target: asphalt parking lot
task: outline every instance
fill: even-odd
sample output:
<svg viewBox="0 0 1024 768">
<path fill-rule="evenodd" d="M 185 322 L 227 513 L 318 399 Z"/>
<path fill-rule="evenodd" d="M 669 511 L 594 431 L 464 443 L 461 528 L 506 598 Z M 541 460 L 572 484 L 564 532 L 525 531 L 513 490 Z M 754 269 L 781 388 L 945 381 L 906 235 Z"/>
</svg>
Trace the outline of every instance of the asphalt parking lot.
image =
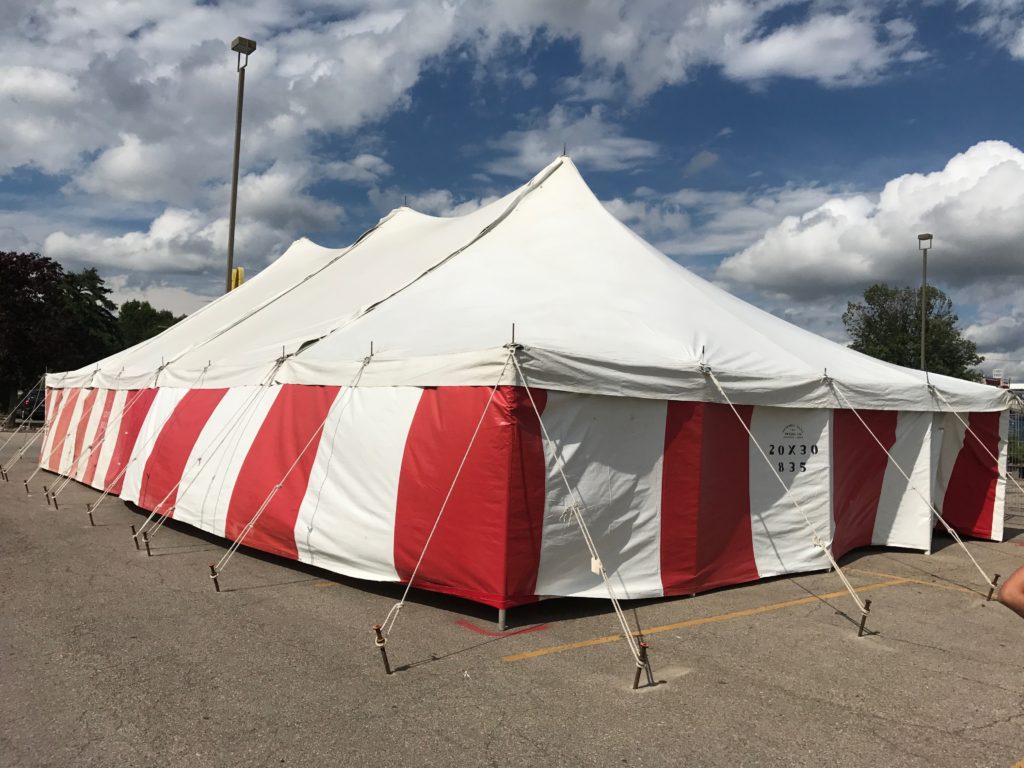
<svg viewBox="0 0 1024 768">
<path fill-rule="evenodd" d="M 0 489 L 0 766 L 487 766 L 1014 766 L 1024 755 L 1024 622 L 992 601 L 964 553 L 948 539 L 937 538 L 935 554 L 869 550 L 843 558 L 852 581 L 873 603 L 868 628 L 877 634 L 858 639 L 850 600 L 835 574 L 821 573 L 636 605 L 636 614 L 648 633 L 657 687 L 633 692 L 631 659 L 607 603 L 558 599 L 509 612 L 510 632 L 495 637 L 494 612 L 458 599 L 416 593 L 399 618 L 388 648 L 396 673 L 386 678 L 370 630 L 398 599 L 400 588 L 349 580 L 243 550 L 231 561 L 215 594 L 206 567 L 223 553 L 224 543 L 172 522 L 155 538 L 151 558 L 131 544 L 128 526 L 143 519 L 116 499 L 106 499 L 90 527 L 84 505 L 100 495 L 73 482 L 59 497 L 60 510 L 47 506 L 41 488 L 54 477 L 40 472 L 27 497 L 22 482 L 33 467 L 23 460 Z M 984 568 L 1006 575 L 1024 561 L 1024 518 L 1008 518 L 1006 543 L 968 542 Z M 9 459 L 20 435 L 0 456 Z"/>
</svg>

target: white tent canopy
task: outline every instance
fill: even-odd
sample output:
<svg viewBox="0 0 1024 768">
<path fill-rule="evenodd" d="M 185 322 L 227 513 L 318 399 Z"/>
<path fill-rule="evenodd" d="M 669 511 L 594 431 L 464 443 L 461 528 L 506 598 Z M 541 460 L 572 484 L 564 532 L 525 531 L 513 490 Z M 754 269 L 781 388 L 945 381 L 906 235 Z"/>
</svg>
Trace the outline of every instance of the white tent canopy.
<svg viewBox="0 0 1024 768">
<path fill-rule="evenodd" d="M 243 289 L 220 299 L 153 340 L 64 377 L 51 376 L 49 386 L 99 386 L 117 389 L 152 385 L 160 365 L 159 386 L 218 387 L 260 383 L 280 357 L 286 356 L 276 376 L 281 383 L 349 384 L 374 342 L 376 356 L 359 381 L 361 386 L 492 385 L 500 373 L 514 324 L 528 379 L 536 386 L 571 392 L 709 401 L 719 398 L 698 367 L 705 362 L 739 404 L 834 408 L 838 403 L 823 377 L 836 379 L 855 408 L 933 410 L 938 407 L 922 373 L 877 361 L 794 326 L 735 297 L 679 266 L 616 220 L 593 195 L 568 157 L 560 157 L 521 189 L 464 217 L 435 218 L 400 207 L 346 250 L 328 250 L 302 239 Z M 933 374 L 929 381 L 956 410 L 985 411 L 1007 408 L 1007 395 L 996 389 Z"/>
</svg>

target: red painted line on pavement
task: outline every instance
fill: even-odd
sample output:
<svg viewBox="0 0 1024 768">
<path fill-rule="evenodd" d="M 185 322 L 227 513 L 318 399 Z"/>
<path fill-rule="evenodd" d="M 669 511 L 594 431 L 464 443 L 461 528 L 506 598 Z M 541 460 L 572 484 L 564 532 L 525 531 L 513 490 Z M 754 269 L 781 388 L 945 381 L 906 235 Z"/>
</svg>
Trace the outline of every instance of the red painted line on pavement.
<svg viewBox="0 0 1024 768">
<path fill-rule="evenodd" d="M 454 622 L 457 625 L 487 637 L 504 637 L 525 634 L 544 630 L 548 628 L 548 624 L 543 624 L 525 628 L 512 630 L 507 630 L 503 632 L 487 630 L 477 626 L 465 619 L 459 619 Z"/>
</svg>

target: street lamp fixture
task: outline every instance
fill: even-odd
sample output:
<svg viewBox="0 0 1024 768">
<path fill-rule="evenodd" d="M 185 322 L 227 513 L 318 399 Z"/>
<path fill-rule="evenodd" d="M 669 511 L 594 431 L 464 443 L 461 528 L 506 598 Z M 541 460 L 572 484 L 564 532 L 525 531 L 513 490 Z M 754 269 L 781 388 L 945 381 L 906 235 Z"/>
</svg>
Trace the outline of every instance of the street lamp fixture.
<svg viewBox="0 0 1024 768">
<path fill-rule="evenodd" d="M 925 349 L 926 345 L 927 311 L 927 258 L 929 249 L 932 247 L 933 235 L 929 233 L 918 234 L 919 249 L 922 253 L 922 277 L 921 300 L 921 338 L 920 347 L 921 369 L 927 374 Z"/>
<path fill-rule="evenodd" d="M 236 37 L 231 44 L 231 50 L 237 53 L 236 69 L 238 74 L 238 81 L 232 182 L 230 206 L 227 265 L 226 278 L 226 293 L 232 289 L 232 278 L 234 255 L 234 242 L 236 217 L 242 116 L 245 76 L 245 72 L 248 62 L 248 57 L 256 50 L 256 41 L 242 37 Z"/>
</svg>

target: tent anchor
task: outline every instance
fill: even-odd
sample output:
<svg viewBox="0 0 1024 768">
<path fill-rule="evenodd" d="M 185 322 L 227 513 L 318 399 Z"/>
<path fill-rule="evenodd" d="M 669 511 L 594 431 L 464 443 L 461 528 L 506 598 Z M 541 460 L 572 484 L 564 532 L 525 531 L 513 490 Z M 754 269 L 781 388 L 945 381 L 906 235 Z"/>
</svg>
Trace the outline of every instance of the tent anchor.
<svg viewBox="0 0 1024 768">
<path fill-rule="evenodd" d="M 43 484 L 44 496 L 45 500 L 46 498 L 47 506 L 51 506 L 50 501 L 49 491 L 47 486 Z"/>
<path fill-rule="evenodd" d="M 28 480 L 27 479 L 23 481 L 23 482 L 26 493 L 26 495 L 31 496 L 28 484 Z"/>
<path fill-rule="evenodd" d="M 140 547 L 137 534 L 135 525 L 134 524 L 130 526 L 131 529 L 133 542 L 137 551 L 140 551 Z M 90 513 L 91 516 L 91 510 Z"/>
<path fill-rule="evenodd" d="M 648 644 L 641 640 L 639 644 L 640 659 L 636 666 L 632 687 L 636 691 L 639 687 L 641 672 L 645 672 L 647 680 L 647 687 L 652 687 L 656 685 L 648 655 Z"/>
<path fill-rule="evenodd" d="M 987 598 L 987 602 L 991 601 L 994 593 L 998 585 L 1000 577 L 1000 574 L 995 574 L 988 592 Z"/>
<path fill-rule="evenodd" d="M 59 506 L 57 500 L 57 495 L 55 494 L 51 494 L 50 498 L 52 499 L 53 505 L 55 510 L 59 510 Z"/>
<path fill-rule="evenodd" d="M 221 592 L 218 579 L 218 574 L 216 569 L 216 565 L 211 563 L 209 567 L 210 572 L 216 592 Z M 148 538 L 146 538 L 146 534 L 144 532 L 143 536 L 147 543 L 147 553 L 148 551 Z"/>
<path fill-rule="evenodd" d="M 861 618 L 858 630 L 858 638 L 864 636 L 867 617 L 870 611 L 871 601 L 870 599 L 865 599 L 864 606 L 864 611 Z"/>
<path fill-rule="evenodd" d="M 386 638 L 382 637 L 382 624 L 375 624 L 372 628 L 375 633 L 375 638 L 374 643 L 379 649 L 386 674 L 391 676 L 392 672 L 386 650 Z"/>
<path fill-rule="evenodd" d="M 143 541 L 145 546 L 148 557 L 151 557 L 150 542 L 148 531 L 143 531 L 142 534 Z"/>
<path fill-rule="evenodd" d="M 507 610 L 504 608 L 498 608 L 497 631 L 502 632 L 507 631 Z"/>
</svg>

